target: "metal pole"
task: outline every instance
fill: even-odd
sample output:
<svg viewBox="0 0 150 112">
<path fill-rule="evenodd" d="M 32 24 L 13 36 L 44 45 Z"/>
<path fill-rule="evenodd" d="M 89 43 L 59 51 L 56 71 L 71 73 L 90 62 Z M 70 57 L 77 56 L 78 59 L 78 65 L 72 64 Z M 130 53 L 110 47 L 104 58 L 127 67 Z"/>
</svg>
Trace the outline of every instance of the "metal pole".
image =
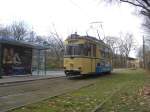
<svg viewBox="0 0 150 112">
<path fill-rule="evenodd" d="M 143 64 L 144 70 L 146 68 L 145 61 L 145 44 L 144 35 L 143 38 Z"/>
<path fill-rule="evenodd" d="M 46 57 L 47 53 L 45 49 L 45 54 L 44 52 L 45 56 L 44 59 L 45 57 L 44 61 L 45 60 L 44 64 L 45 70 L 45 76 L 46 74 L 46 69 L 47 71 L 46 66 L 46 60 L 47 62 Z"/>
<path fill-rule="evenodd" d="M 2 45 L 0 43 L 0 78 L 2 78 Z"/>
<path fill-rule="evenodd" d="M 40 60 L 41 62 L 40 57 L 40 50 L 38 50 L 38 54 L 37 63 L 38 64 L 37 67 L 38 71 L 37 69 L 38 75 L 39 75 L 40 70 L 39 72 L 40 66 Z"/>
<path fill-rule="evenodd" d="M 32 54 L 31 59 L 31 77 L 33 74 L 33 66 L 34 56 L 33 58 L 34 54 L 34 49 L 31 49 L 31 56 Z"/>
</svg>

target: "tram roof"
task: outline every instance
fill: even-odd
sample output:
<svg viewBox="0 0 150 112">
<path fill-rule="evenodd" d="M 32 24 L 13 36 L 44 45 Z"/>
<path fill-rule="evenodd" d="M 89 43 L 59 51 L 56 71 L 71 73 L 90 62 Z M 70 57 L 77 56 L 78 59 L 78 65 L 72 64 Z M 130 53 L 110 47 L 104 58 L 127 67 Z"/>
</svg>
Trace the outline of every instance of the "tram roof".
<svg viewBox="0 0 150 112">
<path fill-rule="evenodd" d="M 81 38 L 83 38 L 94 41 L 105 43 L 101 40 L 99 40 L 96 38 L 91 36 L 85 35 L 87 36 L 81 36 Z"/>
<path fill-rule="evenodd" d="M 33 49 L 44 50 L 49 49 L 47 47 L 37 44 L 29 42 L 19 41 L 11 39 L 6 39 L 0 38 L 0 44 L 6 44 L 10 45 L 19 46 L 31 48 Z"/>
<path fill-rule="evenodd" d="M 70 37 L 69 35 L 67 39 L 87 39 L 96 41 L 103 42 L 102 40 L 98 40 L 98 39 L 92 36 L 87 35 L 83 36 L 81 36 L 77 34 L 71 34 Z"/>
<path fill-rule="evenodd" d="M 104 45 L 109 47 L 109 45 L 108 45 L 101 40 L 98 39 L 92 36 L 87 35 L 83 36 L 81 36 L 77 34 L 71 34 L 67 39 L 67 40 L 70 39 L 85 39 L 99 43 L 99 42 L 103 44 L 104 44 Z"/>
</svg>

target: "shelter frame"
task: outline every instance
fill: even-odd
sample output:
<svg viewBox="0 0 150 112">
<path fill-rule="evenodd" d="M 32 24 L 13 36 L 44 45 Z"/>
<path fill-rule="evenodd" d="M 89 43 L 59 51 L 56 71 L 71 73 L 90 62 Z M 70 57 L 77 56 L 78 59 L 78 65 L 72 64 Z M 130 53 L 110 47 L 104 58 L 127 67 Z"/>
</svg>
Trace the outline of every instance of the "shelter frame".
<svg viewBox="0 0 150 112">
<path fill-rule="evenodd" d="M 35 74 L 34 75 L 41 75 L 40 72 L 40 70 L 44 71 L 43 72 L 42 75 L 47 75 L 46 74 L 46 52 L 48 51 L 45 51 L 49 48 L 43 47 L 43 46 L 31 43 L 24 42 L 12 40 L 1 40 L 0 38 L 0 77 L 4 75 L 3 73 L 2 64 L 3 66 L 2 56 L 3 58 L 2 54 L 3 56 L 2 50 L 2 46 L 5 45 L 17 46 L 19 49 L 19 47 L 23 47 L 32 49 L 31 57 L 32 56 L 31 62 L 31 66 L 30 71 L 31 69 L 31 74 L 32 76 L 33 74 L 33 54 L 34 56 L 33 51 L 36 50 L 38 51 L 37 58 L 35 61 L 37 62 L 37 68 L 36 66 L 37 70 L 37 73 Z M 41 69 L 41 65 L 43 68 Z M 42 58 L 42 62 L 41 60 Z"/>
</svg>

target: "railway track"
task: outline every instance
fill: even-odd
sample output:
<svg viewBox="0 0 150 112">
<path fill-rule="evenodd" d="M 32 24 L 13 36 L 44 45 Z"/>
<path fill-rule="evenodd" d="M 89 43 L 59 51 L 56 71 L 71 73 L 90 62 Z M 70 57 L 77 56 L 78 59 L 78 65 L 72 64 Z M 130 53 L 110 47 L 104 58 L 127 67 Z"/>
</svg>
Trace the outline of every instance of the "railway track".
<svg viewBox="0 0 150 112">
<path fill-rule="evenodd" d="M 74 91 L 75 90 L 89 85 L 95 83 L 95 81 L 93 78 L 85 79 L 68 80 L 66 77 L 56 77 L 58 78 L 53 78 L 41 80 L 30 81 L 26 82 L 14 83 L 1 86 L 0 87 L 0 112 L 5 112 L 12 109 L 32 103 L 40 101 L 47 98 L 52 97 L 63 94 L 70 91 Z"/>
</svg>

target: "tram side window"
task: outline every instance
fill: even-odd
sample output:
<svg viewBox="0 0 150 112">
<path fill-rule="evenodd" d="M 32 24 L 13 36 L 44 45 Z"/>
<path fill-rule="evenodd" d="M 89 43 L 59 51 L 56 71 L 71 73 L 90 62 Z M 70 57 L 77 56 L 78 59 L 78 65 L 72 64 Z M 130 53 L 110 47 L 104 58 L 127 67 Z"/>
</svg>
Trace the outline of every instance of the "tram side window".
<svg viewBox="0 0 150 112">
<path fill-rule="evenodd" d="M 88 49 L 86 48 L 84 48 L 84 55 L 87 56 L 88 56 Z"/>
<path fill-rule="evenodd" d="M 102 60 L 101 59 L 100 66 L 105 66 L 105 62 L 106 61 Z"/>
<path fill-rule="evenodd" d="M 96 45 L 92 45 L 93 49 L 93 56 L 96 57 Z"/>
<path fill-rule="evenodd" d="M 81 55 L 81 53 L 79 47 L 80 46 L 73 47 L 73 48 L 72 52 L 73 50 L 73 55 Z"/>
<path fill-rule="evenodd" d="M 100 49 L 101 56 L 104 58 L 110 58 L 111 54 L 111 52 L 109 48 L 104 47 Z"/>
<path fill-rule="evenodd" d="M 79 45 L 78 49 L 79 55 L 83 55 L 83 49 L 84 51 L 83 46 L 83 44 L 82 44 L 80 45 Z"/>
<path fill-rule="evenodd" d="M 107 58 L 110 58 L 110 50 L 111 49 L 107 48 L 107 53 L 106 51 L 107 55 Z"/>
<path fill-rule="evenodd" d="M 83 55 L 83 45 L 81 44 L 79 45 L 76 47 L 75 46 L 75 50 L 73 51 L 75 51 L 74 55 Z"/>
<path fill-rule="evenodd" d="M 96 57 L 96 45 L 92 44 L 88 44 L 86 45 L 85 46 L 84 51 L 84 55 L 87 56 L 92 56 Z"/>
<path fill-rule="evenodd" d="M 109 58 L 109 52 L 107 52 L 107 58 Z"/>
<path fill-rule="evenodd" d="M 85 45 L 84 48 L 84 55 L 87 56 L 91 56 L 91 45 Z"/>
<path fill-rule="evenodd" d="M 104 57 L 105 57 L 105 52 L 103 47 L 101 50 L 101 56 Z"/>
<path fill-rule="evenodd" d="M 105 48 L 105 57 L 108 58 L 108 48 Z"/>
<path fill-rule="evenodd" d="M 109 56 L 108 48 L 105 47 L 103 51 L 103 57 L 108 58 Z"/>
</svg>

